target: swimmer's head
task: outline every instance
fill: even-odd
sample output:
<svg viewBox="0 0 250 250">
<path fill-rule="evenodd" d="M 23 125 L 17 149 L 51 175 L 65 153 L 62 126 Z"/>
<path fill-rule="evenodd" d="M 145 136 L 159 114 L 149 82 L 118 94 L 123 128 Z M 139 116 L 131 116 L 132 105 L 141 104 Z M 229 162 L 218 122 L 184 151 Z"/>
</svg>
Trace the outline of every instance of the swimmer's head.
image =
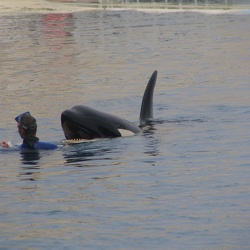
<svg viewBox="0 0 250 250">
<path fill-rule="evenodd" d="M 37 126 L 36 119 L 32 116 L 31 116 L 30 112 L 26 112 L 22 114 L 21 114 L 14 119 L 17 121 L 19 127 L 27 131 L 31 131 L 36 132 Z"/>
</svg>

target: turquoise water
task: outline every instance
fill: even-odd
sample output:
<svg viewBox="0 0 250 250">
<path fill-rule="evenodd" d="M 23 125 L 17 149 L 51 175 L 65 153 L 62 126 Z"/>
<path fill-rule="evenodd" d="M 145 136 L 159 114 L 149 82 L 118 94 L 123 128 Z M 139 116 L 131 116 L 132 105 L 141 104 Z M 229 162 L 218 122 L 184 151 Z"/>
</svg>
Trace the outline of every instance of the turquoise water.
<svg viewBox="0 0 250 250">
<path fill-rule="evenodd" d="M 40 140 L 58 142 L 64 138 L 60 123 L 60 115 L 62 111 L 78 104 L 82 104 L 123 117 L 138 124 L 141 98 L 148 79 L 155 68 L 159 73 L 154 99 L 154 111 L 155 121 L 145 132 L 137 136 L 104 140 L 64 147 L 55 151 L 43 151 L 26 154 L 17 150 L 0 149 L 1 206 L 0 211 L 0 249 L 249 249 L 250 244 L 249 177 L 250 117 L 249 62 L 250 16 L 247 12 L 227 13 L 210 11 L 206 13 L 200 12 L 132 11 L 112 11 L 99 10 L 72 14 L 30 14 L 0 17 L 1 65 L 0 83 L 1 101 L 0 139 L 17 144 L 20 140 L 13 117 L 28 110 L 37 118 Z"/>
</svg>

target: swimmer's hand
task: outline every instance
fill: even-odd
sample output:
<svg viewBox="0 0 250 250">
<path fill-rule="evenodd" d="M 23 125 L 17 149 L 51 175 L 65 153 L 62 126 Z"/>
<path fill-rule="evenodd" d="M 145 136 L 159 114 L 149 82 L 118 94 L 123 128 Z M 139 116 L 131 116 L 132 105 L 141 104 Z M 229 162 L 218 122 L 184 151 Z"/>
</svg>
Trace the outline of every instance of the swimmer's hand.
<svg viewBox="0 0 250 250">
<path fill-rule="evenodd" d="M 1 144 L 2 148 L 9 148 L 10 146 L 8 142 L 4 141 L 2 141 Z"/>
</svg>

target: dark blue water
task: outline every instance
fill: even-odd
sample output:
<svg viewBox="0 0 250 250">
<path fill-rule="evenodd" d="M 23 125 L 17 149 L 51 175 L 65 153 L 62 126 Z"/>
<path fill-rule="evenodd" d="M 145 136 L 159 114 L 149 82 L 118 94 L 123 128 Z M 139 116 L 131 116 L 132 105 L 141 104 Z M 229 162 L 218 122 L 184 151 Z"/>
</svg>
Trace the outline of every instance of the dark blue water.
<svg viewBox="0 0 250 250">
<path fill-rule="evenodd" d="M 249 151 L 250 145 L 249 123 L 250 119 L 249 61 L 250 17 L 247 13 L 187 12 L 141 11 L 98 11 L 70 14 L 31 14 L 0 17 L 1 69 L 0 79 L 1 101 L 0 139 L 11 141 L 13 145 L 21 142 L 13 117 L 28 110 L 38 119 L 38 135 L 41 140 L 59 142 L 64 138 L 60 123 L 60 115 L 62 111 L 78 104 L 82 104 L 120 116 L 138 124 L 141 98 L 148 79 L 155 68 L 159 73 L 154 98 L 154 121 L 142 134 L 131 137 L 102 140 L 64 147 L 57 150 L 26 153 L 13 149 L 0 149 L 0 207 L 0 249 L 249 249 L 250 219 Z"/>
</svg>

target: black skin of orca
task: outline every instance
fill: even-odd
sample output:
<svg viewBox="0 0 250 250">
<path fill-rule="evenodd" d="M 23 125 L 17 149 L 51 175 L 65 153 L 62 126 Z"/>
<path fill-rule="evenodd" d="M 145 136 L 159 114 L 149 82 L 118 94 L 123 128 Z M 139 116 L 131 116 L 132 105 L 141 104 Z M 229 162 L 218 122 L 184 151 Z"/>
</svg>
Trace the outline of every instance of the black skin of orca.
<svg viewBox="0 0 250 250">
<path fill-rule="evenodd" d="M 158 72 L 154 71 L 148 83 L 144 93 L 141 106 L 140 119 L 140 125 L 138 126 L 126 120 L 113 115 L 109 114 L 90 108 L 86 106 L 80 105 L 75 106 L 68 110 L 63 111 L 61 115 L 61 123 L 66 139 L 85 139 L 89 140 L 97 138 L 113 138 L 122 136 L 118 129 L 128 130 L 135 134 L 141 133 L 143 127 L 147 125 L 147 123 L 153 119 L 153 94 Z"/>
</svg>

